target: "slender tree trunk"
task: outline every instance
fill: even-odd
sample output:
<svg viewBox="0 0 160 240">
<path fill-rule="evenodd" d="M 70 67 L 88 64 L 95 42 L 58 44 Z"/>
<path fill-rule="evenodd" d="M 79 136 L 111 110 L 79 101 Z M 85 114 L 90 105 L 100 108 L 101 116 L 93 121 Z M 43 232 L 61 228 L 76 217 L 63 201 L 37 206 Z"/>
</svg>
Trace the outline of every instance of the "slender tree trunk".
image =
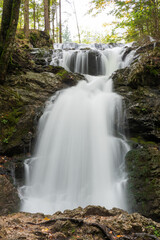
<svg viewBox="0 0 160 240">
<path fill-rule="evenodd" d="M 29 34 L 29 0 L 25 0 L 24 3 L 24 33 L 26 38 L 28 38 Z"/>
<path fill-rule="evenodd" d="M 49 26 L 49 32 L 51 28 L 50 26 L 51 14 L 50 8 L 51 4 L 51 0 L 48 0 L 48 12 Z"/>
<path fill-rule="evenodd" d="M 34 27 L 34 31 L 36 28 L 36 5 L 35 0 L 34 0 L 33 5 L 33 13 Z"/>
<path fill-rule="evenodd" d="M 81 43 L 81 40 L 79 27 L 77 15 L 75 5 L 74 0 L 73 0 L 73 4 L 74 12 L 76 20 L 77 29 L 78 35 L 79 43 Z"/>
<path fill-rule="evenodd" d="M 49 9 L 48 0 L 44 0 L 44 15 L 45 27 L 45 31 L 49 33 L 50 29 L 50 25 L 49 14 Z"/>
<path fill-rule="evenodd" d="M 37 15 L 36 13 L 37 17 L 38 31 L 40 29 L 39 22 L 39 10 L 37 6 Z"/>
<path fill-rule="evenodd" d="M 61 0 L 59 0 L 59 42 L 62 43 L 62 26 L 61 13 Z"/>
<path fill-rule="evenodd" d="M 53 39 L 53 43 L 55 43 L 55 23 L 54 25 L 55 19 L 55 14 L 56 6 L 53 2 L 52 9 L 52 29 Z"/>
<path fill-rule="evenodd" d="M 158 4 L 159 6 L 158 0 L 154 0 L 153 3 L 154 1 L 154 17 L 155 31 L 155 36 L 159 35 L 159 19 L 158 12 L 159 8 Z"/>
<path fill-rule="evenodd" d="M 56 8 L 56 41 L 58 44 L 58 38 L 59 40 L 58 33 L 59 33 L 58 28 L 59 30 L 58 25 L 58 15 L 57 6 Z"/>
<path fill-rule="evenodd" d="M 0 83 L 3 84 L 5 80 L 8 66 L 9 62 L 13 47 L 15 37 L 18 21 L 19 16 L 19 12 L 21 0 L 5 0 L 3 4 L 3 8 L 2 21 L 0 37 Z"/>
</svg>

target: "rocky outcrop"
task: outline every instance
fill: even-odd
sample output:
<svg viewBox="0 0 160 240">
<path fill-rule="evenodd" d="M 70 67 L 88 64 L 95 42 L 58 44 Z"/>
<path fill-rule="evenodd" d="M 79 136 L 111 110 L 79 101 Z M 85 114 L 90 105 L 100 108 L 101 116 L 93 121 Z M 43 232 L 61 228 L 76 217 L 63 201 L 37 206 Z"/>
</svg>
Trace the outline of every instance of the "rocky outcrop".
<svg viewBox="0 0 160 240">
<path fill-rule="evenodd" d="M 7 77 L 7 81 L 5 85 L 0 87 L 0 105 L 1 113 L 0 117 L 1 131 L 0 154 L 7 154 L 8 156 L 12 156 L 16 154 L 27 153 L 31 151 L 30 147 L 33 146 L 33 142 L 35 138 L 35 134 L 37 125 L 37 122 L 43 111 L 44 105 L 48 98 L 52 95 L 57 91 L 61 90 L 69 86 L 75 85 L 79 79 L 82 79 L 82 76 L 69 73 L 62 68 L 55 69 L 51 65 L 47 68 L 43 68 L 43 72 L 36 73 L 36 72 L 27 71 L 26 73 L 22 73 L 18 75 L 10 75 Z M 42 71 L 41 67 L 39 70 Z"/>
<path fill-rule="evenodd" d="M 146 216 L 156 220 L 160 221 L 160 178 L 160 151 L 154 144 L 148 144 L 142 148 L 133 149 L 127 153 L 126 158 L 126 162 L 127 172 L 129 172 L 128 188 L 129 204 L 130 202 L 131 211 L 134 212 L 136 211 Z"/>
<path fill-rule="evenodd" d="M 12 160 L 7 158 L 8 157 L 0 157 L 0 215 L 5 215 L 14 212 L 18 211 L 20 202 L 17 190 L 13 184 L 12 175 L 13 171 L 13 165 L 12 167 L 13 162 Z"/>
<path fill-rule="evenodd" d="M 152 43 L 152 50 L 150 50 L 150 45 L 137 50 L 136 55 L 140 54 L 134 62 L 128 67 L 124 69 L 118 70 L 113 77 L 115 91 L 124 97 L 126 107 L 126 111 L 127 118 L 129 125 L 126 125 L 126 131 L 129 131 L 132 137 L 140 137 L 148 141 L 160 142 L 160 100 L 159 96 L 160 86 L 160 59 L 159 46 L 157 42 L 157 47 L 154 48 L 154 46 Z"/>
<path fill-rule="evenodd" d="M 44 31 L 35 30 L 31 30 L 29 36 L 30 43 L 34 46 L 33 47 L 39 48 L 44 47 L 51 47 L 51 48 L 53 47 L 53 43 L 48 33 Z"/>
<path fill-rule="evenodd" d="M 138 48 L 135 54 L 135 59 L 131 65 L 127 68 L 118 70 L 113 77 L 115 91 L 119 93 L 123 97 L 126 108 L 126 116 L 128 124 L 126 124 L 125 129 L 128 134 L 132 150 L 126 155 L 126 165 L 129 177 L 128 185 L 129 197 L 130 195 L 129 201 L 131 205 L 132 211 L 137 211 L 146 216 L 159 220 L 160 212 L 160 167 L 159 163 L 160 159 L 160 150 L 159 146 L 160 138 L 160 96 L 159 98 L 160 90 L 160 53 L 159 51 L 160 43 L 150 43 Z M 134 48 L 128 49 L 126 55 Z"/>
<path fill-rule="evenodd" d="M 0 237 L 5 240 L 26 239 L 34 240 L 37 239 L 54 239 L 58 240 L 77 239 L 102 240 L 106 239 L 111 240 L 116 240 L 120 239 L 123 240 L 127 239 L 132 240 L 154 240 L 152 239 L 158 240 L 158 236 L 160 236 L 160 224 L 153 221 L 144 217 L 137 213 L 132 214 L 128 214 L 127 212 L 115 208 L 111 210 L 106 210 L 105 208 L 92 206 L 89 206 L 83 209 L 79 207 L 79 208 L 72 210 L 67 210 L 63 212 L 65 213 L 58 212 L 53 215 L 47 216 L 41 214 L 19 213 L 0 217 Z"/>
</svg>

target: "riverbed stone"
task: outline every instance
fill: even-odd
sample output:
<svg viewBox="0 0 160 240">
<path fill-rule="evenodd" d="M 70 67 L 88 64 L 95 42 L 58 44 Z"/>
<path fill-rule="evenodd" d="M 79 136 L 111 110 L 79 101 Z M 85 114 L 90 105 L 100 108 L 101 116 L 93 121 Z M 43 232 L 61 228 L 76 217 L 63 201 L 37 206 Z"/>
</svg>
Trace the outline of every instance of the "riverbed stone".
<svg viewBox="0 0 160 240">
<path fill-rule="evenodd" d="M 150 219 L 144 217 L 137 213 L 132 214 L 128 214 L 128 213 L 119 209 L 115 215 L 105 216 L 100 214 L 96 214 L 88 216 L 84 216 L 82 212 L 86 212 L 85 208 L 80 208 L 72 210 L 77 212 L 77 216 L 71 217 L 66 213 L 56 213 L 52 215 L 35 214 L 27 213 L 18 213 L 0 217 L 0 235 L 5 236 L 4 240 L 23 239 L 28 239 L 32 240 L 39 239 L 82 239 L 94 240 L 92 239 L 100 240 L 109 239 L 105 234 L 106 229 L 112 238 L 111 239 L 132 239 L 147 240 L 158 239 L 158 235 L 160 232 L 160 224 Z M 98 213 L 99 206 L 90 206 L 90 208 L 94 209 L 94 213 Z M 111 210 L 107 210 L 105 211 L 109 211 L 114 212 Z M 74 213 L 70 215 L 74 216 Z M 136 237 L 136 234 L 140 236 Z"/>
</svg>

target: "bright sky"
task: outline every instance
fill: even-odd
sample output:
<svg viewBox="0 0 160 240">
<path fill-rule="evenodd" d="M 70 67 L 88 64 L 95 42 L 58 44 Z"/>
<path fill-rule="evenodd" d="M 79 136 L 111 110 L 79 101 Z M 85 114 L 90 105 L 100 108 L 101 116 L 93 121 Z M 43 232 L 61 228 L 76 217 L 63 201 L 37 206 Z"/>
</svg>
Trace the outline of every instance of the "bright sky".
<svg viewBox="0 0 160 240">
<path fill-rule="evenodd" d="M 110 25 L 105 28 L 103 26 L 104 23 L 110 24 L 113 21 L 115 21 L 115 17 L 106 13 L 112 9 L 109 7 L 107 7 L 106 11 L 97 15 L 96 17 L 92 17 L 91 15 L 87 14 L 87 12 L 89 9 L 89 1 L 91 0 L 74 0 L 76 10 L 79 24 L 80 28 L 80 33 L 83 29 L 84 30 L 97 33 L 101 33 L 103 34 L 105 30 L 109 33 L 110 33 L 111 29 Z M 72 36 L 73 40 L 76 38 L 74 37 L 77 33 L 77 30 L 75 17 L 73 8 L 67 1 L 63 0 L 62 3 L 62 22 L 64 23 L 65 20 L 68 20 L 68 26 Z M 68 0 L 71 2 L 74 1 L 72 0 Z"/>
</svg>

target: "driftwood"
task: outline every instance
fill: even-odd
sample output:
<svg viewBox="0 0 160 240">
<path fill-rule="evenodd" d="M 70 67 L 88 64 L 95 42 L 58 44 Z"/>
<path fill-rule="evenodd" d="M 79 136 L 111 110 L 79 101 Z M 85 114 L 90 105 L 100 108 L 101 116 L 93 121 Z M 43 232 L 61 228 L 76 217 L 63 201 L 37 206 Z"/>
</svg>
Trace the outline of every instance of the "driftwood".
<svg viewBox="0 0 160 240">
<path fill-rule="evenodd" d="M 136 240 L 138 236 L 139 237 L 143 237 L 145 240 L 145 237 L 149 237 L 155 240 L 160 240 L 160 239 L 153 235 L 152 235 L 145 233 L 133 233 L 133 234 L 129 236 L 123 235 L 118 235 L 114 233 L 111 229 L 104 225 L 92 222 L 93 223 L 88 223 L 88 222 L 82 219 L 70 218 L 56 218 L 58 219 L 53 219 L 41 222 L 42 223 L 37 223 L 27 222 L 27 224 L 36 225 L 43 225 L 41 226 L 51 225 L 57 221 L 68 221 L 68 220 L 73 223 L 78 224 L 80 226 L 85 225 L 89 226 L 93 226 L 97 228 L 101 231 L 104 236 L 105 239 L 108 240 Z"/>
</svg>

